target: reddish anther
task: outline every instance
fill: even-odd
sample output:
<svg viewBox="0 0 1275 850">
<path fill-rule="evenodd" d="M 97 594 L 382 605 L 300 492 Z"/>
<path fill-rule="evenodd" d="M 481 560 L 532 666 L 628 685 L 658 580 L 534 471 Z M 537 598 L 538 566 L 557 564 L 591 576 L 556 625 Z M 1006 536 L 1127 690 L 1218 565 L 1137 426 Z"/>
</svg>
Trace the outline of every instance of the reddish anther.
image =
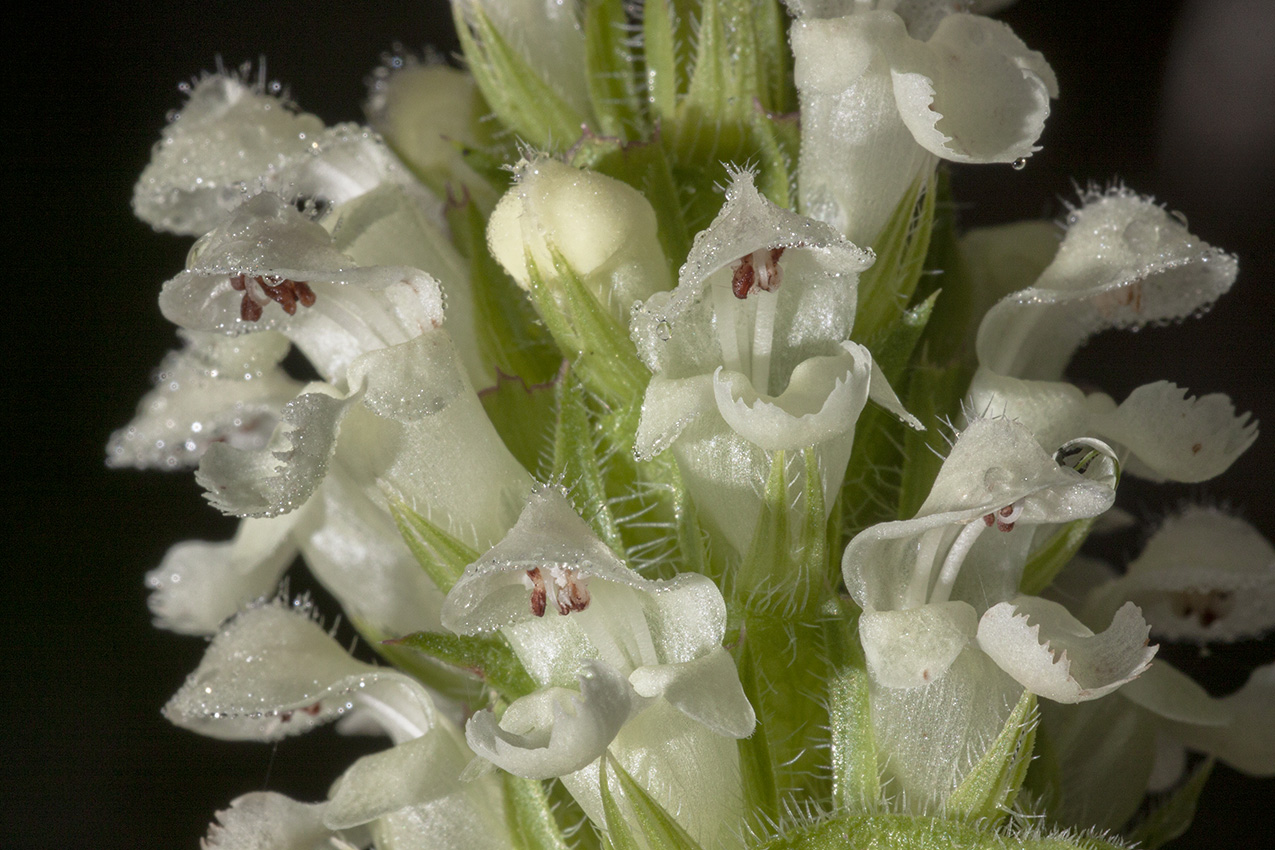
<svg viewBox="0 0 1275 850">
<path fill-rule="evenodd" d="M 753 287 L 755 274 L 752 262 L 752 254 L 745 256 L 733 264 L 732 289 L 734 296 L 738 299 L 745 299 Z"/>
<path fill-rule="evenodd" d="M 586 587 L 582 582 L 574 580 L 568 580 L 565 586 L 558 590 L 554 597 L 559 613 L 564 616 L 574 611 L 584 611 L 590 603 L 591 597 Z"/>
<path fill-rule="evenodd" d="M 526 571 L 526 574 L 532 585 L 532 590 L 530 600 L 531 611 L 535 617 L 543 617 L 546 611 L 547 591 L 544 580 L 538 567 Z"/>
<path fill-rule="evenodd" d="M 785 250 L 784 245 L 776 248 L 761 249 L 743 257 L 732 264 L 732 291 L 737 299 L 745 299 L 754 287 L 766 291 L 772 292 L 779 288 L 782 278 L 781 271 L 778 262 Z"/>
<path fill-rule="evenodd" d="M 232 290 L 244 292 L 241 302 L 240 316 L 243 321 L 254 322 L 261 318 L 265 300 L 269 299 L 279 304 L 288 315 L 295 315 L 298 302 L 301 306 L 310 307 L 316 302 L 316 295 L 306 282 L 273 276 L 259 275 L 250 277 L 242 273 L 229 277 Z"/>
</svg>

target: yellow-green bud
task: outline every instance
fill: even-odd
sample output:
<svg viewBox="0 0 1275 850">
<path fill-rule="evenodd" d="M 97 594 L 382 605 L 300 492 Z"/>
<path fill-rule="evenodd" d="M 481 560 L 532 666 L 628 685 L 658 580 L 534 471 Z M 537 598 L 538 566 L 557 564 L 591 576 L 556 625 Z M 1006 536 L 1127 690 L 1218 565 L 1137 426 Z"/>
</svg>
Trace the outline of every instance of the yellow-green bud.
<svg viewBox="0 0 1275 850">
<path fill-rule="evenodd" d="M 671 275 L 657 236 L 657 220 L 651 205 L 639 191 L 622 182 L 598 173 L 577 169 L 545 156 L 519 165 L 516 184 L 501 198 L 489 221 L 487 236 L 491 253 L 522 287 L 530 289 L 532 276 L 531 262 L 540 278 L 547 282 L 560 306 L 564 306 L 561 287 L 554 285 L 561 275 L 555 263 L 554 252 L 597 298 L 626 328 L 632 303 L 672 286 Z"/>
</svg>

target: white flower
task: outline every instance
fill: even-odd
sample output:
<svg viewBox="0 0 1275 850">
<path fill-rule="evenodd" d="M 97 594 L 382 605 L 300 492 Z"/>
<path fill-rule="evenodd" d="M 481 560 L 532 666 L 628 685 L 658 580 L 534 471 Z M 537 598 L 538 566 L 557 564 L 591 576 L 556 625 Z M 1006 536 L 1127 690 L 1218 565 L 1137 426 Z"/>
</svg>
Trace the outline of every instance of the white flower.
<svg viewBox="0 0 1275 850">
<path fill-rule="evenodd" d="M 920 424 L 905 412 L 866 348 L 849 340 L 855 312 L 857 275 L 871 264 L 872 257 L 822 224 L 771 204 L 756 191 L 750 172 L 737 172 L 727 191 L 727 201 L 710 227 L 697 236 L 674 291 L 654 294 L 634 311 L 632 334 L 640 355 L 653 373 L 642 407 L 635 448 L 638 459 L 648 459 L 671 448 L 698 509 L 740 552 L 746 551 L 770 471 L 772 452 L 815 448 L 826 506 L 831 506 L 840 487 L 853 442 L 855 422 L 870 397 L 916 428 Z"/>
<path fill-rule="evenodd" d="M 254 847 L 249 841 L 270 835 L 282 847 L 342 846 L 323 842 L 336 838 L 361 847 L 368 833 L 399 847 L 415 847 L 427 835 L 430 847 L 463 849 L 512 847 L 501 809 L 501 793 L 494 776 L 461 783 L 460 774 L 472 756 L 455 724 L 437 709 L 428 692 L 410 676 L 355 661 L 304 611 L 270 603 L 247 611 L 230 621 L 212 642 L 198 668 L 165 708 L 165 715 L 178 726 L 221 739 L 270 741 L 305 731 L 343 715 L 347 731 L 386 733 L 395 746 L 357 760 L 333 785 L 327 802 L 311 805 L 296 803 L 281 795 L 262 793 L 238 798 L 209 832 L 210 846 L 225 848 Z"/>
<path fill-rule="evenodd" d="M 141 400 L 134 420 L 111 436 L 107 449 L 107 464 L 118 467 L 173 469 L 194 466 L 210 444 L 220 442 L 243 449 L 263 448 L 277 423 L 284 405 L 296 395 L 302 384 L 289 378 L 279 364 L 288 351 L 288 341 L 280 334 L 270 332 L 232 338 L 221 334 L 181 331 L 186 346 L 166 356 L 155 375 L 156 387 Z"/>
<path fill-rule="evenodd" d="M 1085 604 L 1085 620 L 1099 619 L 1126 600 L 1136 603 L 1143 611 L 1155 635 L 1171 641 L 1228 642 L 1261 636 L 1275 627 L 1275 549 L 1249 522 L 1218 509 L 1196 506 L 1167 518 L 1147 542 L 1141 554 L 1129 564 L 1125 573 L 1092 589 Z"/>
<path fill-rule="evenodd" d="M 1115 467 L 1108 448 L 1092 440 L 1064 446 L 1057 460 L 1044 452 L 1027 429 L 1005 419 L 975 420 L 958 436 L 925 502 L 914 519 L 877 524 L 854 537 L 841 561 L 847 589 L 863 611 L 858 625 L 871 682 L 872 716 L 883 766 L 916 811 L 937 807 L 1000 730 L 1023 688 L 1048 699 L 1071 703 L 1099 698 L 1144 672 L 1156 650 L 1147 646 L 1147 626 L 1132 604 L 1118 610 L 1108 629 L 1096 635 L 1058 603 L 1019 594 L 1018 583 L 1029 554 L 1056 525 L 1103 512 L 1114 502 Z M 924 716 L 930 733 L 917 737 L 911 724 Z"/>
<path fill-rule="evenodd" d="M 1209 755 L 1242 772 L 1257 776 L 1275 776 L 1275 664 L 1257 668 L 1242 688 L 1220 699 L 1209 695 L 1198 683 L 1159 658 L 1139 678 L 1118 689 L 1114 699 L 1075 705 L 1042 705 L 1043 729 L 1061 775 L 1045 777 L 1061 789 L 1054 813 L 1072 824 L 1117 830 L 1134 815 L 1146 794 L 1172 791 L 1187 773 L 1187 750 Z M 1078 556 L 1049 591 L 1054 598 L 1084 601 L 1080 617 L 1090 624 L 1101 622 L 1114 607 L 1132 602 L 1143 606 L 1153 634 L 1172 640 L 1223 641 L 1260 633 L 1272 627 L 1270 545 L 1242 520 L 1210 508 L 1192 508 L 1166 520 L 1122 578 L 1103 562 Z"/>
<path fill-rule="evenodd" d="M 239 74 L 209 74 L 194 84 L 187 104 L 165 130 L 135 188 L 133 203 L 137 216 L 158 229 L 195 237 L 212 229 L 246 199 L 264 190 L 305 205 L 315 213 L 350 200 L 388 181 L 409 187 L 414 181 L 383 144 L 364 129 L 350 123 L 327 128 L 318 117 L 296 112 L 291 103 L 267 91 L 263 79 L 250 86 Z"/>
<path fill-rule="evenodd" d="M 719 590 L 707 577 L 687 573 L 667 581 L 647 581 L 624 565 L 576 514 L 563 494 L 549 488 L 535 494 L 507 538 L 472 565 L 448 595 L 443 611 L 443 625 L 463 635 L 502 630 L 541 689 L 512 703 L 498 721 L 490 710 L 472 716 L 465 732 L 471 747 L 489 761 L 517 775 L 540 779 L 558 776 L 595 823 L 604 826 L 599 781 L 600 759 L 609 751 L 706 849 L 734 839 L 742 815 L 735 739 L 751 735 L 755 720 L 728 653 L 722 646 L 727 612 Z M 700 780 L 705 774 L 716 777 L 711 788 Z"/>
<path fill-rule="evenodd" d="M 1040 54 L 1030 50 L 1003 24 L 980 16 L 956 12 L 951 2 L 876 3 L 793 0 L 798 17 L 791 27 L 795 82 L 800 95 L 802 128 L 799 179 L 802 212 L 832 225 L 857 244 L 870 246 L 913 182 L 932 171 L 937 158 L 960 162 L 1012 162 L 1031 155 L 1049 112 L 1049 99 L 1058 95 L 1054 74 Z"/>
<path fill-rule="evenodd" d="M 1120 450 L 1124 470 L 1152 480 L 1204 481 L 1221 473 L 1256 440 L 1257 430 L 1247 415 L 1237 415 L 1228 397 L 1218 393 L 1196 398 L 1166 380 L 1139 387 L 1119 406 L 1105 393 L 1086 394 L 1060 379 L 1075 350 L 1092 335 L 1107 328 L 1132 328 L 1178 320 L 1204 309 L 1229 289 L 1236 276 L 1236 259 L 1198 240 L 1177 220 L 1149 200 L 1122 189 L 1086 196 L 1086 204 L 1071 215 L 1068 229 L 1055 257 L 1033 284 L 1001 299 L 983 318 L 976 343 L 980 367 L 970 387 L 967 407 L 981 415 L 1005 415 L 1024 423 L 1047 445 L 1080 433 L 1106 440 Z"/>
<path fill-rule="evenodd" d="M 173 322 L 189 330 L 230 334 L 278 329 L 300 348 L 326 381 L 343 385 L 347 366 L 360 354 L 404 342 L 442 323 L 443 298 L 435 278 L 410 266 L 361 266 L 334 246 L 330 234 L 273 195 L 262 193 L 253 197 L 191 248 L 187 269 L 166 283 L 159 298 L 162 312 Z"/>
<path fill-rule="evenodd" d="M 444 296 L 436 279 L 413 265 L 366 266 L 355 260 L 393 255 L 402 262 L 428 265 L 432 257 L 459 278 L 464 272 L 433 247 L 418 206 L 395 186 L 380 186 L 332 210 L 335 235 L 265 192 L 243 203 L 192 249 L 188 269 L 166 284 L 160 304 L 168 316 L 188 328 L 217 362 L 254 357 L 253 364 L 281 356 L 280 333 L 295 342 L 326 379 L 283 403 L 246 440 L 222 426 L 217 443 L 195 444 L 199 479 L 217 508 L 242 517 L 261 518 L 246 525 L 235 544 L 181 544 L 150 577 L 151 605 L 161 624 L 180 631 L 208 634 L 242 605 L 269 593 L 298 550 L 360 627 L 382 638 L 436 626 L 441 596 L 400 539 L 388 506 L 398 500 L 479 551 L 499 539 L 513 522 L 531 481 L 497 437 L 469 383 L 477 358 L 473 334 L 461 332 L 471 346 L 467 359 L 442 329 Z M 242 383 L 247 398 L 263 380 L 233 381 L 222 392 L 181 396 L 194 424 L 233 422 L 243 406 L 233 395 Z M 448 308 L 465 319 L 464 299 L 448 299 Z M 195 427 L 175 420 L 174 433 Z"/>
</svg>

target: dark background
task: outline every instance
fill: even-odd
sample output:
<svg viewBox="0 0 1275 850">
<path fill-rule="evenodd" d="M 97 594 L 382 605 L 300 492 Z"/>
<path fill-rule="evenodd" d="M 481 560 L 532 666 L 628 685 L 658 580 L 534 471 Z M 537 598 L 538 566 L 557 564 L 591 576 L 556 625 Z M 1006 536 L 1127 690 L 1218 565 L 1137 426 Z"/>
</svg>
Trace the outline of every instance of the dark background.
<svg viewBox="0 0 1275 850">
<path fill-rule="evenodd" d="M 6 313 L 3 419 L 9 447 L 5 465 L 3 666 L 0 847 L 195 848 L 213 812 L 238 794 L 266 787 L 314 800 L 364 745 L 321 733 L 273 746 L 207 741 L 167 725 L 157 711 L 199 661 L 204 642 L 151 629 L 141 577 L 180 538 L 226 538 L 234 525 L 205 506 L 190 476 L 105 470 L 103 447 L 110 431 L 126 423 L 175 335 L 155 306 L 159 285 L 182 267 L 189 240 L 157 234 L 130 216 L 129 194 L 169 111 L 182 103 L 176 86 L 222 58 L 229 67 L 266 56 L 269 77 L 285 82 L 299 105 L 331 122 L 360 119 L 365 77 L 393 42 L 455 50 L 444 2 L 332 5 L 299 2 L 167 4 L 127 3 L 76 15 L 45 6 L 43 25 L 11 32 L 3 114 L 5 187 L 16 190 L 5 206 Z M 1189 215 L 1195 234 L 1240 254 L 1242 272 L 1236 288 L 1209 316 L 1181 327 L 1099 339 L 1083 351 L 1074 372 L 1120 397 L 1142 382 L 1167 377 L 1200 392 L 1224 391 L 1266 423 L 1275 422 L 1275 253 L 1268 244 L 1271 199 L 1275 196 L 1275 5 L 1262 0 L 1161 2 L 1148 15 L 1111 0 L 1025 1 L 1004 15 L 1027 44 L 1046 53 L 1063 90 L 1036 156 L 1022 173 L 1001 165 L 960 171 L 955 182 L 966 224 L 1060 215 L 1077 182 L 1117 178 Z M 1122 505 L 1151 519 L 1185 497 L 1227 500 L 1275 538 L 1275 447 L 1265 438 L 1223 478 L 1195 488 L 1122 488 Z M 1178 847 L 1269 846 L 1275 781 L 1243 779 L 1221 767 L 1205 794 L 1204 812 Z M 1209 661 L 1215 690 L 1237 688 L 1251 664 L 1275 659 L 1271 641 L 1219 649 Z"/>
</svg>

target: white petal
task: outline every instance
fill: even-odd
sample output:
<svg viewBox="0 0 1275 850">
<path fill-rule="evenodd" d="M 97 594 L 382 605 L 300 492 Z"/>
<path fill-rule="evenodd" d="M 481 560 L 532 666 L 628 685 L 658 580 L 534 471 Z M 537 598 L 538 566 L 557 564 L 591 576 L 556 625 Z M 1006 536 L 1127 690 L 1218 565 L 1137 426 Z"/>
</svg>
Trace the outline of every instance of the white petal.
<svg viewBox="0 0 1275 850">
<path fill-rule="evenodd" d="M 666 701 L 655 700 L 629 721 L 609 746 L 610 754 L 644 790 L 685 828 L 700 848 L 736 848 L 745 814 L 740 772 L 737 741 L 711 731 L 678 711 Z M 560 780 L 594 824 L 606 826 L 600 791 L 600 760 L 564 777 Z M 629 820 L 630 825 L 638 829 L 641 825 Z M 611 773 L 613 794 L 616 780 Z"/>
<path fill-rule="evenodd" d="M 545 689 L 517 700 L 508 707 L 498 725 L 490 710 L 476 713 L 466 726 L 466 738 L 473 751 L 514 775 L 536 779 L 547 779 L 573 773 L 599 758 L 635 709 L 632 688 L 621 674 L 599 662 L 587 661 L 581 674 L 579 692 L 558 688 Z"/>
<path fill-rule="evenodd" d="M 890 72 L 893 56 L 921 46 L 912 44 L 902 20 L 896 14 L 880 11 L 829 19 L 802 18 L 793 23 L 790 34 L 794 58 L 794 81 L 800 96 L 802 130 L 798 180 L 801 213 L 827 223 L 858 245 L 871 246 L 911 185 L 935 165 L 935 157 L 918 144 L 900 116 Z"/>
<path fill-rule="evenodd" d="M 652 633 L 650 639 L 666 661 L 688 661 L 720 645 L 725 626 L 725 604 L 710 579 L 689 572 L 667 581 L 645 579 L 622 563 L 577 514 L 565 496 L 556 488 L 545 488 L 532 495 L 519 520 L 504 539 L 468 568 L 447 596 L 442 615 L 443 626 L 462 635 L 486 632 L 535 619 L 529 603 L 531 591 L 525 581 L 526 569 L 544 568 L 543 580 L 549 582 L 552 567 L 570 569 L 579 580 L 588 581 L 590 594 L 605 593 L 607 583 L 635 592 L 630 597 Z M 551 603 L 545 609 L 545 622 L 553 623 L 560 616 Z M 583 610 L 565 615 L 564 620 L 585 617 L 591 612 Z"/>
<path fill-rule="evenodd" d="M 422 630 L 438 631 L 443 596 L 405 545 L 391 515 L 343 474 L 328 477 L 313 503 L 315 522 L 305 523 L 296 536 L 309 570 L 338 601 L 359 630 L 369 639 L 391 639 Z"/>
<path fill-rule="evenodd" d="M 503 813 L 504 802 L 499 792 L 499 786 L 493 782 L 470 781 L 465 786 L 464 795 L 453 795 L 393 812 L 372 823 L 370 829 L 377 850 L 506 850 L 517 845 L 504 820 Z"/>
<path fill-rule="evenodd" d="M 187 329 L 233 333 L 274 329 L 282 331 L 302 350 L 325 378 L 340 382 L 349 363 L 362 353 L 406 341 L 426 327 L 438 327 L 443 321 L 443 301 L 437 281 L 419 270 L 404 266 L 359 267 L 352 259 L 334 248 L 329 233 L 274 195 L 257 194 L 193 247 L 185 271 L 164 284 L 159 303 L 166 318 Z M 305 284 L 315 298 L 311 306 L 296 302 L 293 314 L 258 290 L 257 277 L 266 282 Z M 245 313 L 244 300 L 249 296 L 260 308 L 260 316 L 254 320 Z M 234 289 L 236 279 L 252 291 Z"/>
<path fill-rule="evenodd" d="M 679 711 L 718 734 L 733 738 L 744 738 L 752 734 L 756 721 L 755 714 L 743 691 L 733 659 L 723 648 L 719 647 L 702 657 L 679 663 L 640 667 L 628 677 L 638 695 L 645 697 L 662 696 Z"/>
<path fill-rule="evenodd" d="M 1120 695 L 1158 716 L 1169 720 L 1205 726 L 1220 726 L 1230 721 L 1230 715 L 1219 700 L 1213 698 L 1197 683 L 1165 661 L 1157 660 L 1137 678 L 1125 684 L 1119 691 Z"/>
<path fill-rule="evenodd" d="M 1063 775 L 1067 777 L 1067 793 L 1058 805 L 1059 817 L 1070 823 L 1092 825 L 1097 828 L 1115 831 L 1126 825 L 1145 799 L 1160 736 L 1154 716 L 1120 696 L 1124 688 L 1109 698 L 1071 704 L 1042 700 L 1037 703 L 1042 719 L 1042 732 L 1051 744 Z"/>
<path fill-rule="evenodd" d="M 839 354 L 841 342 L 849 338 L 854 318 L 858 273 L 871 266 L 872 255 L 845 240 L 826 225 L 772 204 L 756 190 L 751 172 L 735 172 L 722 209 L 708 228 L 698 234 L 680 273 L 678 287 L 671 293 L 657 293 L 635 309 L 630 332 L 647 366 L 667 380 L 709 374 L 723 362 L 723 338 L 732 331 L 750 336 L 757 299 L 715 298 L 712 290 L 731 291 L 731 264 L 758 251 L 782 247 L 783 282 L 772 296 L 777 296 L 770 372 L 784 384 L 800 362 L 812 356 Z"/>
<path fill-rule="evenodd" d="M 249 519 L 241 522 L 234 541 L 217 543 L 190 541 L 177 544 L 170 549 L 159 566 L 146 575 L 146 585 L 152 590 L 148 604 L 158 627 L 185 634 L 214 635 L 224 621 L 245 606 L 274 593 L 280 578 L 295 557 L 298 548 L 289 536 L 293 523 L 292 515 L 271 519 Z"/>
<path fill-rule="evenodd" d="M 377 753 L 360 758 L 338 779 L 331 792 L 331 800 L 323 822 L 334 829 L 358 826 L 406 807 L 435 801 L 461 791 L 459 775 L 473 757 L 456 730 L 441 727 L 430 730 L 422 736 Z"/>
<path fill-rule="evenodd" d="M 480 356 L 474 304 L 468 266 L 451 242 L 438 202 L 399 185 L 385 185 L 342 205 L 324 223 L 332 230 L 334 246 L 360 266 L 409 266 L 423 271 L 438 281 L 446 309 L 446 325 L 460 351 L 468 375 L 475 386 L 483 387 L 495 384 L 495 376 Z"/>
<path fill-rule="evenodd" d="M 1051 220 L 1026 220 L 997 226 L 973 228 L 960 237 L 958 243 L 970 289 L 970 316 L 981 318 L 997 302 L 1007 295 L 1030 286 L 1035 281 L 1054 258 L 1063 235 L 1063 229 Z M 974 344 L 978 326 L 972 326 L 967 337 L 970 346 Z"/>
<path fill-rule="evenodd" d="M 1238 269 L 1235 259 L 1191 235 L 1183 224 L 1151 201 L 1119 188 L 1103 195 L 1087 195 L 1085 205 L 1070 216 L 1068 230 L 1055 258 L 1033 286 L 1004 298 L 986 314 L 979 329 L 977 349 L 980 364 L 1002 375 L 1049 380 L 1058 380 L 1077 347 L 1103 329 L 1137 327 L 1183 318 L 1206 308 L 1231 287 Z"/>
<path fill-rule="evenodd" d="M 302 610 L 290 611 L 280 605 L 268 604 L 242 613 L 226 625 L 209 646 L 199 666 L 164 708 L 164 715 L 176 725 L 214 737 L 228 739 L 273 740 L 303 732 L 344 712 L 351 695 L 368 682 L 386 676 L 404 678 L 398 673 L 384 673 L 351 657 Z"/>
<path fill-rule="evenodd" d="M 1275 627 L 1275 549 L 1250 523 L 1215 508 L 1193 507 L 1167 519 L 1148 542 L 1142 553 L 1130 564 L 1126 575 L 1098 591 L 1091 606 L 1100 610 L 1114 608 L 1117 600 L 1131 600 L 1142 608 L 1154 634 L 1168 639 L 1200 642 L 1229 641 L 1258 636 Z"/>
<path fill-rule="evenodd" d="M 268 191 L 295 205 L 307 207 L 317 213 L 348 202 L 384 185 L 411 187 L 423 196 L 429 194 L 410 175 L 388 148 L 374 133 L 366 128 L 351 123 L 334 126 L 312 136 L 303 155 L 295 155 L 281 167 L 263 175 L 253 188 L 259 191 Z"/>
<path fill-rule="evenodd" d="M 1224 472 L 1257 439 L 1257 425 L 1248 414 L 1237 414 L 1229 398 L 1219 393 L 1193 397 L 1184 389 L 1165 380 L 1139 387 L 1112 413 L 1095 419 L 1092 425 L 1095 435 L 1129 448 L 1133 455 L 1127 471 L 1156 481 L 1169 480 L 1190 483 L 1205 481 Z"/>
<path fill-rule="evenodd" d="M 1242 689 L 1219 700 L 1229 717 L 1229 723 L 1219 726 L 1205 726 L 1175 723 L 1172 728 L 1190 748 L 1213 755 L 1237 770 L 1255 776 L 1275 776 L 1275 663 L 1255 669 Z"/>
<path fill-rule="evenodd" d="M 920 145 L 941 158 L 962 162 L 1010 162 L 1033 153 L 1049 112 L 1049 97 L 1057 95 L 1057 84 L 1052 71 L 1039 53 L 1028 50 L 1005 24 L 975 15 L 955 14 L 944 17 L 924 49 L 901 54 L 892 71 L 893 84 L 901 117 Z"/>
<path fill-rule="evenodd" d="M 914 688 L 927 685 L 942 678 L 964 648 L 975 636 L 979 620 L 975 611 L 968 603 L 955 601 L 896 611 L 865 612 L 860 616 L 859 631 L 868 670 L 874 681 L 887 688 Z"/>
<path fill-rule="evenodd" d="M 273 792 L 257 792 L 240 796 L 231 802 L 230 808 L 217 812 L 217 822 L 210 825 L 208 833 L 201 846 L 210 850 L 332 850 L 333 832 L 322 823 L 327 803 L 305 804 Z"/>
<path fill-rule="evenodd" d="M 1028 428 L 1042 446 L 1057 446 L 1079 434 L 1091 433 L 1091 421 L 1115 409 L 1115 402 L 1103 393 L 1086 394 L 1073 384 L 1061 381 L 1029 381 L 999 374 L 981 366 L 975 373 L 966 397 L 966 408 L 979 417 L 1004 417 L 1018 422 Z"/>
<path fill-rule="evenodd" d="M 850 594 L 864 610 L 892 610 L 919 605 L 929 598 L 912 598 L 920 591 L 928 594 L 930 588 L 911 588 L 912 577 L 924 545 L 931 560 L 948 551 L 959 533 L 971 522 L 983 522 L 985 516 L 1013 504 L 1022 508 L 1013 532 L 980 535 L 966 556 L 952 598 L 962 598 L 979 608 L 1014 595 L 1021 567 L 1032 541 L 1029 529 L 1016 527 L 1060 523 L 1101 514 L 1114 502 L 1114 468 L 1109 451 L 1093 463 L 1085 477 L 1061 465 L 1045 452 L 1027 428 L 1005 419 L 975 419 L 958 436 L 924 504 L 913 519 L 875 524 L 854 537 L 843 554 L 842 571 Z M 937 568 L 930 575 L 931 585 L 937 578 Z"/>
<path fill-rule="evenodd" d="M 627 325 L 633 304 L 657 291 L 670 289 L 672 282 L 658 237 L 655 212 L 643 194 L 627 184 L 602 174 L 569 166 L 550 157 L 541 156 L 518 164 L 515 184 L 503 196 L 488 220 L 487 239 L 491 253 L 522 288 L 530 287 L 529 259 L 553 289 L 556 278 L 554 251 L 579 278 L 581 282 L 618 321 Z M 563 304 L 561 291 L 554 293 Z"/>
<path fill-rule="evenodd" d="M 288 351 L 288 340 L 274 333 L 262 333 L 238 338 L 186 332 L 187 346 L 166 356 L 155 376 L 156 386 L 142 399 L 133 422 L 113 434 L 107 449 L 107 462 L 109 466 L 170 469 L 194 465 L 210 444 L 220 441 L 241 449 L 263 449 L 278 419 L 283 405 L 296 395 L 301 386 L 276 365 Z"/>
<path fill-rule="evenodd" d="M 407 343 L 368 353 L 350 365 L 351 387 L 364 386 L 362 403 L 348 422 L 343 422 L 336 458 L 343 472 L 362 485 L 369 497 L 383 506 L 388 493 L 472 548 L 482 552 L 504 536 L 515 521 L 533 482 L 504 445 L 463 373 L 460 358 L 448 332 L 440 329 L 425 331 Z"/>
<path fill-rule="evenodd" d="M 485 210 L 496 200 L 492 188 L 466 164 L 460 146 L 477 147 L 480 124 L 486 117 L 486 108 L 470 74 L 443 64 L 415 64 L 408 59 L 399 67 L 377 69 L 374 74 L 369 100 L 365 107 L 369 122 L 413 170 L 437 190 L 444 184 L 461 183 Z"/>
<path fill-rule="evenodd" d="M 250 86 L 234 75 L 218 74 L 202 78 L 192 90 L 188 103 L 166 128 L 134 190 L 133 205 L 137 216 L 156 228 L 184 235 L 202 235 L 242 201 L 245 189 L 259 177 L 284 164 L 289 158 L 306 153 L 311 138 L 323 130 L 322 121 L 312 115 L 294 112 L 280 98 L 266 94 L 260 85 Z"/>
<path fill-rule="evenodd" d="M 870 680 L 869 703 L 882 783 L 898 806 L 911 814 L 938 814 L 945 800 L 996 738 L 1022 693 L 1022 688 L 973 646 L 960 654 L 942 678 L 922 688 L 886 688 Z"/>
<path fill-rule="evenodd" d="M 1007 672 L 1031 692 L 1059 702 L 1070 703 L 1100 698 L 1141 674 L 1150 664 L 1158 647 L 1147 645 L 1148 627 L 1135 606 L 1130 603 L 1120 609 L 1107 630 L 1095 635 L 1061 605 L 1043 599 L 1020 596 L 1012 602 L 1000 603 L 988 609 L 979 622 L 977 639 L 980 647 Z"/>
<path fill-rule="evenodd" d="M 246 517 L 271 517 L 290 512 L 304 504 L 323 480 L 335 449 L 339 423 L 354 400 L 335 397 L 312 385 L 312 391 L 302 394 L 285 406 L 281 423 L 266 450 L 252 452 L 238 450 L 224 444 L 211 445 L 201 460 L 195 479 L 207 492 L 206 498 L 217 508 L 225 513 Z"/>
<path fill-rule="evenodd" d="M 653 376 L 647 387 L 635 440 L 634 454 L 640 460 L 648 460 L 664 451 L 698 418 L 716 409 L 714 377 L 706 374 L 680 379 L 667 379 L 658 374 Z"/>
<path fill-rule="evenodd" d="M 714 391 L 718 409 L 728 426 L 742 437 L 768 451 L 797 450 L 838 438 L 853 442 L 854 424 L 867 401 L 872 369 L 871 355 L 862 346 L 845 341 L 841 355 L 811 358 L 798 365 L 782 394 L 774 398 L 760 395 L 746 376 L 738 372 L 725 372 L 719 367 L 713 374 Z"/>
</svg>

